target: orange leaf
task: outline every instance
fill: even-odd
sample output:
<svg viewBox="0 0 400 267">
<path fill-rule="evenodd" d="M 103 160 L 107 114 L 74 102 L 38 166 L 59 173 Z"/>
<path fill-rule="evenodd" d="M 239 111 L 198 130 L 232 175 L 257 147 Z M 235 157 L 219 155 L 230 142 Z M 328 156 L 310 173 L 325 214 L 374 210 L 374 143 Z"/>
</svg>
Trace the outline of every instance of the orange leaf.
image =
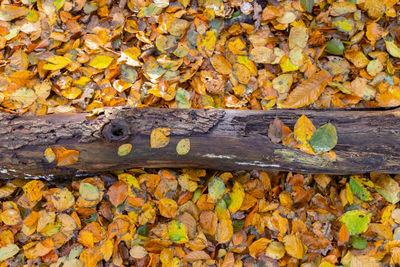
<svg viewBox="0 0 400 267">
<path fill-rule="evenodd" d="M 260 238 L 251 244 L 249 248 L 249 253 L 253 258 L 257 258 L 257 255 L 262 252 L 265 252 L 268 244 L 272 241 L 266 238 Z"/>
<path fill-rule="evenodd" d="M 123 203 L 125 200 L 127 196 L 128 189 L 128 185 L 124 182 L 122 181 L 118 181 L 118 182 L 114 184 L 110 187 L 108 192 L 107 194 L 109 197 L 110 202 L 116 207 Z"/>
<path fill-rule="evenodd" d="M 331 78 L 331 74 L 326 70 L 322 70 L 319 72 L 314 74 L 310 78 L 299 85 L 291 92 L 286 100 L 282 105 L 283 108 L 299 108 L 314 103 L 319 97 L 328 83 Z"/>
<path fill-rule="evenodd" d="M 58 148 L 54 148 L 53 150 L 56 156 L 57 166 L 68 166 L 73 164 L 77 162 L 79 157 L 80 152 L 75 150 L 69 150 L 63 147 L 56 147 Z"/>
<path fill-rule="evenodd" d="M 229 219 L 222 219 L 218 225 L 217 229 L 217 233 L 216 240 L 220 243 L 227 243 L 231 238 L 233 234 L 233 228 L 232 221 Z"/>
</svg>

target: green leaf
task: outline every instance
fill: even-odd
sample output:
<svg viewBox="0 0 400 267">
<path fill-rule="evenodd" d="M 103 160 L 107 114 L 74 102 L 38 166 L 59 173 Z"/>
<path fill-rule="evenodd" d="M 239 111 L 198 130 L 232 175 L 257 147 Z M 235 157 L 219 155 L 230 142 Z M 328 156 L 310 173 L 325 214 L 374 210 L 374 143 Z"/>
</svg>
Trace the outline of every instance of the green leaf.
<svg viewBox="0 0 400 267">
<path fill-rule="evenodd" d="M 80 185 L 79 192 L 82 197 L 87 201 L 96 201 L 100 200 L 100 193 L 99 189 L 95 186 L 89 183 L 81 183 Z"/>
<path fill-rule="evenodd" d="M 211 198 L 215 201 L 219 200 L 221 198 L 225 191 L 225 185 L 222 179 L 218 177 L 215 176 L 211 181 L 208 186 L 208 193 Z"/>
<path fill-rule="evenodd" d="M 353 237 L 351 241 L 351 245 L 356 249 L 360 249 L 361 250 L 366 248 L 368 243 L 365 238 L 361 237 L 360 237 L 354 236 L 356 237 Z"/>
<path fill-rule="evenodd" d="M 327 123 L 316 130 L 309 141 L 310 144 L 313 149 L 316 153 L 327 152 L 334 148 L 336 146 L 338 137 L 337 138 L 337 133 L 336 129 L 331 123 Z"/>
<path fill-rule="evenodd" d="M 395 204 L 400 201 L 400 187 L 398 183 L 388 175 L 385 175 L 383 173 L 375 183 L 376 189 L 377 192 L 383 196 L 386 200 L 392 204 Z"/>
<path fill-rule="evenodd" d="M 339 40 L 337 39 L 333 39 L 328 42 L 327 42 L 325 50 L 329 53 L 335 55 L 343 55 L 344 50 L 344 46 L 342 42 Z"/>
<path fill-rule="evenodd" d="M 19 248 L 17 245 L 13 244 L 9 244 L 0 248 L 0 261 L 3 261 L 12 257 L 18 253 L 20 249 Z"/>
<path fill-rule="evenodd" d="M 300 3 L 301 5 L 304 9 L 305 10 L 309 13 L 311 13 L 314 5 L 314 0 L 300 0 Z"/>
<path fill-rule="evenodd" d="M 363 211 L 359 210 L 352 210 L 345 213 L 340 220 L 341 222 L 345 224 L 347 228 L 350 235 L 354 235 L 363 233 L 368 229 L 368 225 L 370 221 L 371 217 L 371 214 L 367 214 Z"/>
<path fill-rule="evenodd" d="M 350 178 L 349 183 L 350 188 L 354 195 L 356 195 L 360 200 L 365 201 L 370 201 L 372 200 L 370 192 L 365 188 L 361 180 L 357 178 Z"/>
<path fill-rule="evenodd" d="M 147 237 L 149 232 L 149 228 L 147 224 L 139 226 L 136 232 L 138 235 L 142 236 Z"/>
<path fill-rule="evenodd" d="M 179 108 L 186 108 L 186 109 L 191 107 L 191 97 L 189 92 L 184 89 L 179 87 L 177 90 L 175 98 Z"/>
<path fill-rule="evenodd" d="M 181 222 L 177 220 L 172 220 L 168 225 L 168 233 L 170 240 L 179 243 L 187 242 L 188 240 L 187 231 L 185 225 L 181 223 Z"/>
</svg>

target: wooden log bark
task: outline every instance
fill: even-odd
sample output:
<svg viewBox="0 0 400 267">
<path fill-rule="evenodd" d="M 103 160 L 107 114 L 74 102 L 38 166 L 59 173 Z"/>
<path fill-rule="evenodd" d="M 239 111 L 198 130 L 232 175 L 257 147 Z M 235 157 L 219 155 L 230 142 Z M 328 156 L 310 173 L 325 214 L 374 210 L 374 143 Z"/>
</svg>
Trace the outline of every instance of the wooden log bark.
<svg viewBox="0 0 400 267">
<path fill-rule="evenodd" d="M 178 168 L 185 167 L 208 168 L 228 170 L 253 169 L 275 169 L 305 173 L 352 174 L 373 172 L 400 173 L 400 109 L 368 111 L 358 110 L 273 110 L 269 111 L 208 109 L 208 110 L 141 108 L 119 107 L 106 109 L 94 119 L 87 118 L 87 113 L 47 115 L 36 117 L 22 117 L 10 114 L 0 114 L 0 177 L 4 179 L 17 178 L 43 178 L 70 177 L 101 172 L 111 170 L 144 167 L 153 168 Z M 338 143 L 334 149 L 337 156 L 336 161 L 332 161 L 321 155 L 312 155 L 271 142 L 267 134 L 269 126 L 276 116 L 291 129 L 302 113 L 311 119 L 317 128 L 330 121 L 338 130 Z M 65 167 L 57 167 L 55 162 L 48 164 L 43 153 L 46 148 L 59 146 L 80 151 L 78 163 Z M 171 141 L 165 148 L 150 149 L 150 132 L 157 127 L 171 127 Z M 189 153 L 181 156 L 176 153 L 176 143 L 183 138 L 190 138 L 191 148 Z M 117 155 L 118 146 L 130 142 L 133 146 L 132 152 L 126 156 L 121 157 Z"/>
</svg>

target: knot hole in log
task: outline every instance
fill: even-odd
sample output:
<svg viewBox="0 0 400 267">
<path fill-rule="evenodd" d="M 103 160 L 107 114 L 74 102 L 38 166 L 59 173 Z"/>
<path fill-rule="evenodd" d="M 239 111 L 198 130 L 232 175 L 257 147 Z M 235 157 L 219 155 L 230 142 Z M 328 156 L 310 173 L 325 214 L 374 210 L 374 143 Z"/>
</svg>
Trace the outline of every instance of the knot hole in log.
<svg viewBox="0 0 400 267">
<path fill-rule="evenodd" d="M 127 139 L 130 135 L 130 129 L 129 125 L 126 121 L 118 119 L 114 119 L 116 120 L 113 120 L 109 123 L 105 125 L 102 132 L 103 136 L 107 142 L 114 142 L 121 141 Z"/>
</svg>

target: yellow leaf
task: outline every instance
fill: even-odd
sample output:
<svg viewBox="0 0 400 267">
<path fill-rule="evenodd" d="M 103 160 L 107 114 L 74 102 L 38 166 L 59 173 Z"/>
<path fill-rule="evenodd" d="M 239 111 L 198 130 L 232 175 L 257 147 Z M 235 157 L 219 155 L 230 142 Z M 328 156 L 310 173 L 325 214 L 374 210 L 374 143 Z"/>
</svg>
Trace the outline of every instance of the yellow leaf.
<svg viewBox="0 0 400 267">
<path fill-rule="evenodd" d="M 251 74 L 249 69 L 243 65 L 238 63 L 235 63 L 233 66 L 233 73 L 237 80 L 242 84 L 248 84 L 251 78 Z"/>
<path fill-rule="evenodd" d="M 62 90 L 61 93 L 65 98 L 70 99 L 70 100 L 75 99 L 80 95 L 81 95 L 82 91 L 82 90 L 76 87 L 69 87 L 69 88 Z"/>
<path fill-rule="evenodd" d="M 179 155 L 186 155 L 190 150 L 190 139 L 188 138 L 184 138 L 179 141 L 176 147 L 176 150 Z"/>
<path fill-rule="evenodd" d="M 109 239 L 106 239 L 102 245 L 101 244 L 100 250 L 103 256 L 103 259 L 107 261 L 111 258 L 113 250 L 113 241 Z"/>
<path fill-rule="evenodd" d="M 118 153 L 117 151 L 118 156 L 125 156 L 129 154 L 130 153 L 132 148 L 132 144 L 126 143 L 128 144 L 123 144 L 118 147 Z"/>
<path fill-rule="evenodd" d="M 272 241 L 266 238 L 260 238 L 251 244 L 249 248 L 249 253 L 253 258 L 257 258 L 257 255 L 262 252 L 265 252 L 269 243 Z"/>
<path fill-rule="evenodd" d="M 68 58 L 63 56 L 54 56 L 46 59 L 49 63 L 43 65 L 43 69 L 48 70 L 58 70 L 63 68 L 73 62 Z"/>
<path fill-rule="evenodd" d="M 293 235 L 288 235 L 284 237 L 283 242 L 284 240 L 284 245 L 286 250 L 289 255 L 298 259 L 302 259 L 305 252 L 303 243 L 302 242 L 297 236 Z"/>
<path fill-rule="evenodd" d="M 163 198 L 159 201 L 158 206 L 160 213 L 163 217 L 170 218 L 175 218 L 176 216 L 177 211 L 178 207 L 177 203 L 173 200 L 168 198 Z"/>
<path fill-rule="evenodd" d="M 54 207 L 59 211 L 63 211 L 67 209 L 68 209 L 74 205 L 75 201 L 73 194 L 66 188 L 61 189 L 59 188 L 53 188 L 51 192 L 50 199 Z"/>
<path fill-rule="evenodd" d="M 9 95 L 9 97 L 13 104 L 17 109 L 21 108 L 25 108 L 33 104 L 37 97 L 35 93 L 32 89 L 24 87 L 20 87 Z"/>
<path fill-rule="evenodd" d="M 232 71 L 232 66 L 228 60 L 222 55 L 214 55 L 211 59 L 211 63 L 215 70 L 221 74 L 229 75 Z"/>
<path fill-rule="evenodd" d="M 43 195 L 43 191 L 42 190 L 44 186 L 44 184 L 42 181 L 38 180 L 32 180 L 23 186 L 23 190 L 27 199 L 31 202 L 37 202 L 42 199 Z"/>
<path fill-rule="evenodd" d="M 47 148 L 44 153 L 44 155 L 46 159 L 49 163 L 53 162 L 56 158 L 56 156 L 54 152 L 51 148 Z"/>
<path fill-rule="evenodd" d="M 385 10 L 385 1 L 383 0 L 365 0 L 364 7 L 365 10 L 366 8 L 369 17 L 373 18 L 371 19 L 376 19 L 381 17 L 384 14 Z"/>
<path fill-rule="evenodd" d="M 205 32 L 205 35 L 199 35 L 197 41 L 197 47 L 199 52 L 204 56 L 211 57 L 214 51 L 217 39 L 217 37 L 215 31 L 211 30 Z"/>
<path fill-rule="evenodd" d="M 160 148 L 164 147 L 168 145 L 170 140 L 170 128 L 156 128 L 151 132 L 150 141 L 151 148 Z"/>
<path fill-rule="evenodd" d="M 218 242 L 219 243 L 227 243 L 231 238 L 233 234 L 233 228 L 232 221 L 229 219 L 222 219 L 218 225 L 217 228 L 216 239 Z"/>
<path fill-rule="evenodd" d="M 240 208 L 243 202 L 245 195 L 245 193 L 243 187 L 240 183 L 236 182 L 235 181 L 234 187 L 233 185 L 232 191 L 229 196 L 230 196 L 231 202 L 229 205 L 228 209 L 232 212 L 232 214 L 236 213 Z"/>
<path fill-rule="evenodd" d="M 281 58 L 280 65 L 282 72 L 288 72 L 295 71 L 299 69 L 299 66 L 295 65 L 291 62 L 289 57 L 286 55 L 285 55 Z"/>
<path fill-rule="evenodd" d="M 299 108 L 314 103 L 319 97 L 322 93 L 331 78 L 331 76 L 329 72 L 325 70 L 321 70 L 320 72 L 314 74 L 310 78 L 299 85 L 291 92 L 286 100 L 282 105 L 283 108 Z"/>
<path fill-rule="evenodd" d="M 311 120 L 310 120 L 303 114 L 297 121 L 294 127 L 294 136 L 296 140 L 299 144 L 299 148 L 306 152 L 311 152 L 312 154 L 312 150 L 308 142 L 312 136 L 316 129 Z"/>
<path fill-rule="evenodd" d="M 118 62 L 125 62 L 125 64 L 135 67 L 141 66 L 141 63 L 138 58 L 141 54 L 141 50 L 139 48 L 135 47 L 130 47 L 122 52 L 121 55 L 120 60 L 119 58 Z"/>
<path fill-rule="evenodd" d="M 104 69 L 106 68 L 112 63 L 113 59 L 112 57 L 104 55 L 99 55 L 90 61 L 89 66 L 99 69 Z"/>
</svg>

